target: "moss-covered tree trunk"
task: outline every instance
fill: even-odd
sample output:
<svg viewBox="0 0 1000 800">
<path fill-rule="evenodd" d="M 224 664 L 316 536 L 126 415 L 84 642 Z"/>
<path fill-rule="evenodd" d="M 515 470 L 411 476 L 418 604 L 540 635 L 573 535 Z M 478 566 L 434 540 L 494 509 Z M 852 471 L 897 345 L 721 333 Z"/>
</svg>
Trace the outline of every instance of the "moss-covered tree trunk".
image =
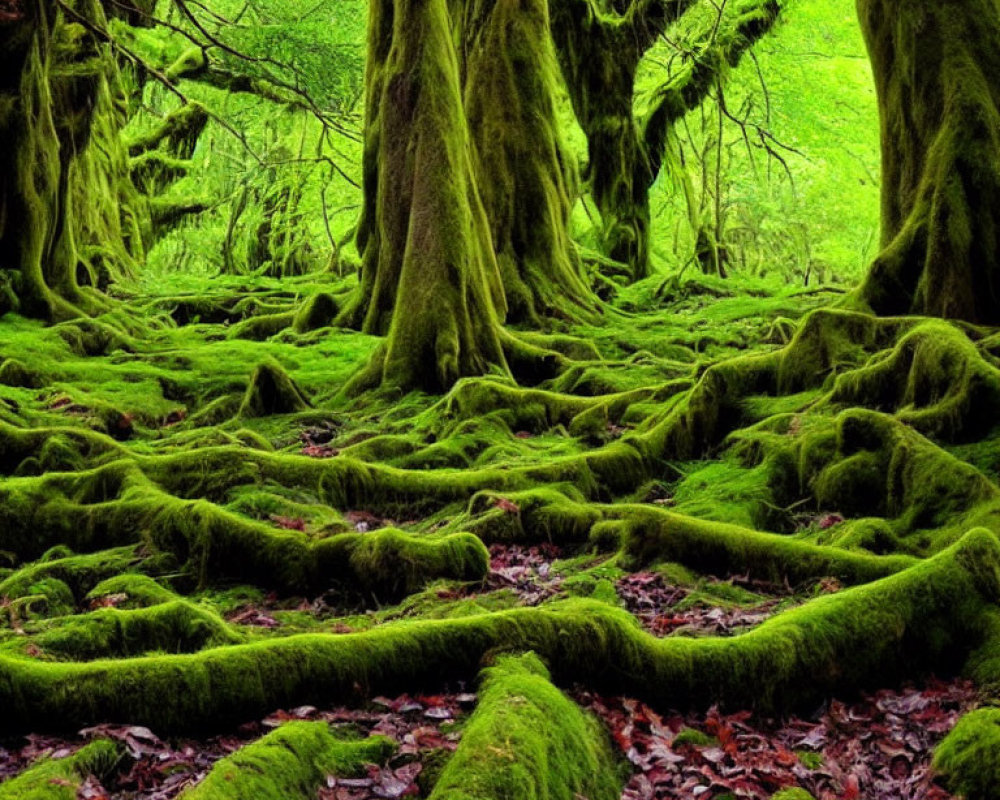
<svg viewBox="0 0 1000 800">
<path fill-rule="evenodd" d="M 384 357 L 375 367 L 380 384 L 437 391 L 447 388 L 460 377 L 507 369 L 500 341 L 500 321 L 507 308 L 488 223 L 476 181 L 452 23 L 446 0 L 374 0 L 370 7 L 366 100 L 364 171 L 365 204 L 358 239 L 363 258 L 360 293 L 363 331 L 388 335 Z"/>
<path fill-rule="evenodd" d="M 562 79 L 556 61 L 546 0 L 474 0 L 453 4 L 453 18 L 462 22 L 464 98 L 473 146 L 474 165 L 508 302 L 510 321 L 539 323 L 543 318 L 581 318 L 598 311 L 598 303 L 583 276 L 580 260 L 569 233 L 571 211 L 579 190 L 575 157 L 568 151 L 562 137 L 556 107 Z"/>
<path fill-rule="evenodd" d="M 339 321 L 388 338 L 385 357 L 363 381 L 436 391 L 448 388 L 459 377 L 508 371 L 501 342 L 511 343 L 500 328 L 505 318 L 538 324 L 550 318 L 581 319 L 598 312 L 599 304 L 586 282 L 569 230 L 571 208 L 576 196 L 576 168 L 561 139 L 556 110 L 559 79 L 544 0 L 477 0 L 470 3 L 399 0 L 373 4 L 369 23 L 364 166 L 364 207 L 357 240 L 362 253 L 361 286 Z"/>
<path fill-rule="evenodd" d="M 588 186 L 601 216 L 601 246 L 607 256 L 628 266 L 635 280 L 648 274 L 650 212 L 648 194 L 659 167 L 643 143 L 641 130 L 632 110 L 636 75 L 643 53 L 651 46 L 658 34 L 690 4 L 687 0 L 672 2 L 633 2 L 622 15 L 605 9 L 595 0 L 557 0 L 553 4 L 553 34 L 574 111 L 588 141 Z"/>
<path fill-rule="evenodd" d="M 127 158 L 119 136 L 125 101 L 117 67 L 109 48 L 95 38 L 91 27 L 104 28 L 104 11 L 97 0 L 78 0 L 63 7 L 43 0 L 19 0 L 0 21 L 0 176 L 0 311 L 11 310 L 54 321 L 99 311 L 106 306 L 97 289 L 128 271 L 141 252 L 146 213 L 128 176 Z"/>
<path fill-rule="evenodd" d="M 738 63 L 751 46 L 773 28 L 781 10 L 780 0 L 745 0 L 717 5 L 710 15 L 689 0 L 632 0 L 628 3 L 593 0 L 552 0 L 553 32 L 559 59 L 576 116 L 588 140 L 589 157 L 587 183 L 601 217 L 601 245 L 605 255 L 627 265 L 634 281 L 649 275 L 650 206 L 649 192 L 661 169 L 666 141 L 670 127 L 705 100 L 724 72 Z M 663 33 L 689 9 L 697 15 L 682 43 L 685 49 L 681 67 L 665 79 L 649 108 L 638 114 L 635 108 L 635 79 L 643 56 Z"/>
<path fill-rule="evenodd" d="M 871 57 L 880 108 L 882 147 L 882 248 L 862 289 L 862 297 L 878 314 L 925 314 L 993 324 L 1000 322 L 1000 32 L 1000 7 L 995 0 L 858 0 L 858 11 Z"/>
</svg>

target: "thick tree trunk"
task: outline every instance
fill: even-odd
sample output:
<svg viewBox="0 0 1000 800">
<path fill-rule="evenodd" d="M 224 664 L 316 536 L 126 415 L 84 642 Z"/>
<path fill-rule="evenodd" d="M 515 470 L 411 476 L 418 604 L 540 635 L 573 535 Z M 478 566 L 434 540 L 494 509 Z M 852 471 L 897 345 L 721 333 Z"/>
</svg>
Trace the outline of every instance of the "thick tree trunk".
<svg viewBox="0 0 1000 800">
<path fill-rule="evenodd" d="M 723 72 L 737 65 L 750 47 L 772 29 L 782 9 L 780 0 L 747 0 L 721 5 L 711 14 L 702 13 L 684 43 L 685 54 L 680 66 L 655 93 L 655 100 L 641 118 L 636 116 L 634 102 L 636 74 L 643 56 L 661 34 L 693 5 L 692 0 L 632 0 L 628 3 L 611 3 L 600 0 L 552 0 L 553 32 L 559 60 L 577 118 L 588 139 L 589 157 L 587 183 L 601 216 L 601 247 L 606 255 L 629 266 L 634 281 L 649 275 L 650 204 L 649 192 L 660 171 L 669 128 L 705 100 Z"/>
<path fill-rule="evenodd" d="M 507 309 L 484 207 L 478 191 L 460 83 L 459 62 L 446 0 L 373 0 L 369 25 L 369 60 L 367 69 L 364 171 L 365 205 L 358 238 L 363 260 L 360 298 L 364 304 L 363 331 L 388 335 L 384 356 L 372 377 L 382 385 L 438 391 L 449 388 L 459 377 L 508 370 L 500 342 L 500 319 Z"/>
<path fill-rule="evenodd" d="M 149 217 L 128 176 L 126 153 L 119 137 L 125 103 L 116 63 L 108 48 L 93 37 L 87 25 L 105 25 L 103 10 L 97 0 L 80 0 L 71 4 L 69 13 L 44 0 L 21 0 L 0 21 L 0 173 L 5 177 L 0 187 L 0 289 L 0 311 L 13 310 L 52 321 L 100 311 L 106 305 L 96 289 L 126 273 L 142 251 L 142 236 Z"/>
<path fill-rule="evenodd" d="M 570 216 L 578 192 L 575 159 L 567 150 L 560 132 L 556 106 L 561 79 L 551 37 L 547 0 L 473 0 L 463 4 L 453 4 L 455 18 L 462 12 L 464 97 L 473 147 L 475 171 L 489 222 L 509 307 L 509 321 L 538 323 L 545 317 L 580 319 L 597 313 L 600 305 L 583 276 L 580 260 L 569 234 Z"/>
<path fill-rule="evenodd" d="M 880 106 L 882 149 L 882 248 L 860 293 L 877 314 L 924 314 L 992 324 L 1000 323 L 1000 48 L 1000 7 L 995 0 L 858 0 L 858 11 L 871 57 Z"/>
<path fill-rule="evenodd" d="M 380 375 L 368 373 L 366 382 L 441 391 L 460 377 L 508 371 L 500 341 L 511 342 L 500 329 L 509 308 L 511 321 L 538 323 L 547 318 L 582 319 L 598 313 L 600 305 L 583 278 L 580 261 L 569 235 L 570 214 L 576 193 L 576 171 L 559 134 L 555 103 L 559 78 L 543 0 L 485 0 L 452 4 L 430 0 L 381 0 L 371 7 L 363 179 L 365 202 L 357 240 L 362 254 L 361 286 L 339 321 L 389 338 Z"/>
</svg>

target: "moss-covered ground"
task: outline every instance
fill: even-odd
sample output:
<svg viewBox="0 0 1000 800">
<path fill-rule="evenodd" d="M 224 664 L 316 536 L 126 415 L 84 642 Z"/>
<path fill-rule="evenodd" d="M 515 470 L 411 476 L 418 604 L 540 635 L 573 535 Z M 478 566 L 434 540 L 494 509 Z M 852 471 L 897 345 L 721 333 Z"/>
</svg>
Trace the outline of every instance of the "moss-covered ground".
<svg viewBox="0 0 1000 800">
<path fill-rule="evenodd" d="M 8 313 L 0 322 L 0 721 L 10 753 L 31 733 L 70 737 L 87 726 L 141 726 L 159 737 L 223 735 L 285 707 L 368 708 L 375 696 L 479 690 L 479 703 L 460 725 L 464 735 L 424 763 L 419 792 L 437 797 L 613 797 L 629 772 L 603 728 L 579 708 L 580 691 L 631 698 L 659 711 L 751 713 L 763 719 L 812 712 L 824 703 L 937 677 L 969 679 L 975 705 L 989 706 L 1000 683 L 1000 430 L 1000 334 L 991 329 L 918 318 L 878 318 L 851 308 L 839 291 L 798 290 L 760 281 L 697 279 L 665 287 L 655 278 L 622 290 L 600 324 L 566 324 L 556 367 L 518 385 L 501 376 L 461 380 L 445 396 L 346 391 L 380 340 L 329 326 L 350 286 L 314 277 L 282 280 L 184 277 L 127 295 L 111 315 L 48 327 Z M 347 796 L 393 756 L 391 742 L 351 740 L 309 714 L 220 761 L 185 798 Z M 64 797 L 82 780 L 128 769 L 134 754 L 104 744 L 18 770 L 0 786 L 0 797 Z M 936 756 L 942 781 L 971 797 L 996 796 L 991 709 L 962 721 Z"/>
</svg>

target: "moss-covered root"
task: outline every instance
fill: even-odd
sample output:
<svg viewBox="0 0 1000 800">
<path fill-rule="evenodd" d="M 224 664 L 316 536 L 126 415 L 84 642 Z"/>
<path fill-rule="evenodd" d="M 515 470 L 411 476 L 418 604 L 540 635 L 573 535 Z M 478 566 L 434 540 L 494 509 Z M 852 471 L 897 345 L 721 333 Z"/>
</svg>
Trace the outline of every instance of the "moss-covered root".
<svg viewBox="0 0 1000 800">
<path fill-rule="evenodd" d="M 310 404 L 301 390 L 278 363 L 272 360 L 268 360 L 258 366 L 252 376 L 239 410 L 239 415 L 245 417 L 259 417 L 271 415 L 304 411 L 310 408 Z"/>
<path fill-rule="evenodd" d="M 631 694 L 653 703 L 703 705 L 713 703 L 771 711 L 812 705 L 833 693 L 921 674 L 922 670 L 947 671 L 961 668 L 971 652 L 983 644 L 985 622 L 1000 597 L 1000 543 L 989 531 L 979 528 L 945 551 L 884 580 L 818 598 L 776 616 L 744 635 L 725 638 L 656 638 L 642 631 L 629 614 L 599 601 L 579 600 L 446 620 L 405 621 L 354 634 L 318 634 L 291 636 L 185 654 L 83 663 L 51 663 L 0 653 L 0 729 L 12 731 L 66 729 L 100 719 L 144 724 L 165 732 L 250 719 L 280 706 L 354 697 L 358 692 L 381 693 L 438 685 L 448 679 L 469 679 L 486 653 L 498 650 L 534 650 L 547 659 L 557 683 L 581 681 L 600 690 Z"/>
<path fill-rule="evenodd" d="M 54 619 L 45 624 L 47 629 L 34 638 L 34 643 L 45 651 L 78 660 L 134 656 L 153 651 L 180 653 L 196 651 L 208 646 L 240 643 L 245 640 L 213 612 L 184 600 L 179 599 L 146 608 L 129 610 L 106 608 L 83 615 Z"/>
<path fill-rule="evenodd" d="M 0 784 L 0 800 L 76 800 L 78 787 L 90 775 L 105 776 L 112 771 L 118 758 L 117 746 L 112 742 L 105 739 L 87 745 L 72 755 L 61 759 L 46 759 L 37 763 L 19 775 Z"/>
<path fill-rule="evenodd" d="M 396 746 L 391 740 L 380 736 L 358 741 L 346 741 L 335 738 L 325 722 L 294 721 L 283 725 L 259 740 L 241 749 L 217 763 L 202 782 L 179 795 L 182 800 L 313 800 L 320 786 L 328 775 L 351 777 L 361 775 L 366 763 L 383 763 L 392 753 Z"/>
<path fill-rule="evenodd" d="M 997 800 L 1000 796 L 1000 708 L 984 708 L 972 712 L 963 717 L 936 749 L 932 766 L 944 779 L 950 791 L 969 800 Z"/>
<path fill-rule="evenodd" d="M 836 547 L 819 546 L 780 535 L 758 532 L 731 525 L 638 506 L 628 508 L 626 519 L 598 523 L 591 532 L 592 540 L 597 544 L 622 545 L 626 565 L 637 568 L 660 561 L 674 561 L 703 572 L 721 575 L 746 572 L 765 580 L 788 580 L 794 583 L 825 576 L 835 577 L 847 584 L 864 583 L 894 574 L 915 564 L 916 559 L 906 556 L 881 556 L 844 550 Z"/>
<path fill-rule="evenodd" d="M 621 784 L 617 776 L 607 735 L 595 721 L 550 683 L 548 670 L 536 654 L 530 652 L 523 655 L 500 657 L 495 666 L 484 670 L 479 703 L 465 730 L 459 747 L 446 766 L 431 795 L 432 800 L 506 800 L 544 798 L 551 800 L 572 800 L 583 797 L 589 800 L 612 800 L 620 796 Z"/>
<path fill-rule="evenodd" d="M 331 577 L 348 575 L 348 583 L 361 590 L 385 596 L 394 597 L 419 591 L 427 584 L 441 578 L 469 581 L 484 580 L 489 569 L 489 554 L 484 544 L 471 533 L 459 533 L 443 536 L 416 536 L 394 529 L 384 529 L 368 534 L 344 534 L 321 541 L 312 547 L 315 558 L 315 571 L 312 583 L 317 586 L 329 582 Z"/>
</svg>

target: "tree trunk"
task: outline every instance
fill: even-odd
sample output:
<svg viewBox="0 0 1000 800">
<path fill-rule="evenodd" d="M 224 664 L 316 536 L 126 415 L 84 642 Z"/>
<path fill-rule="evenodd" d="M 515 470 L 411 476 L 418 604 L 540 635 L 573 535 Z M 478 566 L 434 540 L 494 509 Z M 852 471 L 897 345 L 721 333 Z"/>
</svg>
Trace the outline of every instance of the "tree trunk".
<svg viewBox="0 0 1000 800">
<path fill-rule="evenodd" d="M 383 385 L 439 391 L 449 388 L 460 377 L 508 370 L 500 341 L 500 319 L 507 309 L 484 208 L 478 191 L 460 83 L 459 62 L 446 0 L 372 0 L 369 24 L 369 60 L 367 65 L 364 170 L 365 205 L 357 239 L 362 253 L 361 300 L 364 332 L 389 335 L 383 356 L 370 377 Z"/>
<path fill-rule="evenodd" d="M 98 0 L 77 0 L 67 12 L 44 0 L 18 0 L 0 21 L 0 173 L 5 177 L 0 189 L 0 290 L 0 311 L 13 310 L 52 321 L 101 311 L 106 303 L 96 290 L 127 273 L 142 253 L 142 239 L 148 225 L 148 211 L 129 180 L 126 154 L 120 136 L 125 101 L 116 63 L 108 47 L 98 42 L 89 26 L 104 27 L 106 20 Z"/>
<path fill-rule="evenodd" d="M 642 55 L 671 19 L 688 5 L 687 0 L 670 3 L 633 3 L 624 15 L 603 13 L 596 0 L 558 0 L 553 5 L 553 30 L 561 67 L 577 118 L 588 139 L 588 186 L 601 216 L 601 249 L 610 258 L 628 265 L 635 281 L 649 273 L 649 253 L 650 213 L 648 192 L 657 172 L 643 145 L 640 128 L 633 114 L 633 102 L 636 74 Z M 645 12 L 655 9 L 654 22 L 645 21 Z"/>
<path fill-rule="evenodd" d="M 1000 8 L 995 0 L 858 0 L 858 11 L 872 61 L 879 101 L 882 145 L 882 251 L 875 261 L 860 293 L 877 314 L 923 314 L 991 324 L 1000 323 L 1000 49 Z"/>
<path fill-rule="evenodd" d="M 577 196 L 578 179 L 574 157 L 567 150 L 560 132 L 556 106 L 561 79 L 550 32 L 547 0 L 472 0 L 454 11 L 456 17 L 463 11 L 464 98 L 473 146 L 475 172 L 489 223 L 508 303 L 510 321 L 539 323 L 544 318 L 583 319 L 597 312 L 600 306 L 583 276 L 579 257 L 569 234 L 571 211 Z"/>
</svg>

